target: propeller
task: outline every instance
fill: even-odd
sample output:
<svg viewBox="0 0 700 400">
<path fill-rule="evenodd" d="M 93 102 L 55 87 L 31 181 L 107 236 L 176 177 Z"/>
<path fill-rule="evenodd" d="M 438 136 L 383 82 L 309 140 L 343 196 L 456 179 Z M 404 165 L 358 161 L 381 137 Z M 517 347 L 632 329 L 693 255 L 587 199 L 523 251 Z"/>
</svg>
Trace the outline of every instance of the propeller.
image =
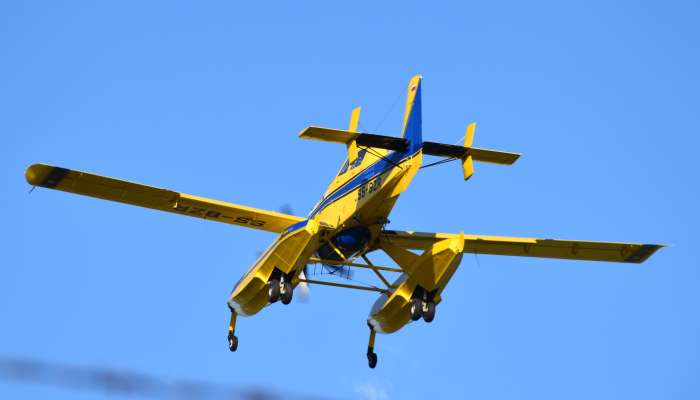
<svg viewBox="0 0 700 400">
<path fill-rule="evenodd" d="M 286 203 L 279 207 L 278 210 L 281 213 L 290 215 L 294 215 L 294 212 L 291 205 L 288 203 Z"/>
<path fill-rule="evenodd" d="M 304 282 L 300 282 L 298 286 L 299 290 L 300 300 L 305 303 L 309 302 L 310 298 L 310 289 L 308 283 Z M 299 278 L 304 280 L 307 279 L 307 272 L 308 265 L 305 265 L 300 273 Z"/>
</svg>

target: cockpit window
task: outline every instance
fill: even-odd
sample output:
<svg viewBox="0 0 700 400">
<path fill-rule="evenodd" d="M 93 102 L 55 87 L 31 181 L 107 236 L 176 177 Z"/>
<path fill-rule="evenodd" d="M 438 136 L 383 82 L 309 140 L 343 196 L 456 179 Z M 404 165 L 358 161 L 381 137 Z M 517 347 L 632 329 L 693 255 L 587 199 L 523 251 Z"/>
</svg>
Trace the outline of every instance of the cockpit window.
<svg viewBox="0 0 700 400">
<path fill-rule="evenodd" d="M 347 172 L 349 164 L 348 160 L 346 160 L 341 169 L 339 173 L 340 176 L 346 172 Z"/>
<path fill-rule="evenodd" d="M 360 165 L 361 165 L 362 162 L 366 153 L 366 149 L 363 149 L 358 152 L 358 156 L 357 157 L 353 162 L 351 166 L 351 169 L 355 168 Z"/>
<path fill-rule="evenodd" d="M 349 163 L 349 160 L 346 160 L 341 169 L 338 175 L 341 175 L 345 173 L 348 169 L 353 169 L 361 165 L 363 160 L 366 153 L 366 149 L 363 149 L 359 151 L 357 156 L 355 160 L 351 163 Z"/>
</svg>

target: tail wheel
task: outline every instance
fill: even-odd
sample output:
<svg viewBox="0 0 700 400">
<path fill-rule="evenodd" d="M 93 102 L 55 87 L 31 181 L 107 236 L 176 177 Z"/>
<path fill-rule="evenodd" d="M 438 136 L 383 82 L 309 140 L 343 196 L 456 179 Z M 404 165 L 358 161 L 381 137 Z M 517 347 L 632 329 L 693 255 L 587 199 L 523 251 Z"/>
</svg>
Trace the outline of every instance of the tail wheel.
<svg viewBox="0 0 700 400">
<path fill-rule="evenodd" d="M 274 303 L 278 301 L 280 297 L 280 284 L 279 280 L 273 279 L 271 279 L 268 283 L 268 299 L 269 303 Z"/>
<path fill-rule="evenodd" d="M 435 303 L 431 301 L 424 303 L 422 311 L 423 311 L 422 315 L 425 322 L 429 323 L 432 322 L 435 316 L 435 309 L 436 311 Z"/>
<path fill-rule="evenodd" d="M 377 354 L 373 352 L 369 352 L 371 353 L 367 353 L 368 364 L 369 368 L 373 369 L 376 367 L 378 360 Z"/>
<path fill-rule="evenodd" d="M 293 296 L 293 288 L 291 283 L 287 281 L 285 281 L 282 285 L 282 289 L 280 293 L 281 302 L 285 305 L 289 304 L 292 300 Z"/>
<path fill-rule="evenodd" d="M 231 334 L 229 334 L 228 337 L 228 345 L 229 349 L 231 352 L 235 352 L 237 350 L 238 344 L 238 339 L 235 335 Z"/>
<path fill-rule="evenodd" d="M 410 300 L 410 313 L 411 319 L 412 321 L 416 321 L 420 319 L 422 315 L 422 302 L 419 298 L 415 298 Z"/>
</svg>

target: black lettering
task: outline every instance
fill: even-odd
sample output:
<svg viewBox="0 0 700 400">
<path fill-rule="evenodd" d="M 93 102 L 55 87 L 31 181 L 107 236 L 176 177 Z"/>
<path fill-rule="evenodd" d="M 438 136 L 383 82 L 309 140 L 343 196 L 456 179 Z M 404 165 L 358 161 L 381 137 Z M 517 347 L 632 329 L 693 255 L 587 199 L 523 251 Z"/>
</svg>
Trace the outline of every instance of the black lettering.
<svg viewBox="0 0 700 400">
<path fill-rule="evenodd" d="M 250 218 L 246 217 L 238 217 L 234 220 L 238 223 L 244 224 L 248 224 L 250 222 Z"/>
</svg>

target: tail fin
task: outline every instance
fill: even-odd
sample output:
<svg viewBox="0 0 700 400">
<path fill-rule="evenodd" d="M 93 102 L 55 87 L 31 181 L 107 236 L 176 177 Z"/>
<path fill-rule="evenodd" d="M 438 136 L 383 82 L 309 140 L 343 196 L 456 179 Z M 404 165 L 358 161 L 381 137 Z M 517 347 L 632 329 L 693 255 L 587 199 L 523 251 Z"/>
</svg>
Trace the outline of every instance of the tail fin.
<svg viewBox="0 0 700 400">
<path fill-rule="evenodd" d="M 473 160 L 471 153 L 467 153 L 466 156 L 462 157 L 463 176 L 465 181 L 469 179 L 473 175 L 474 171 Z M 471 148 L 473 143 L 474 134 L 475 134 L 476 123 L 472 121 L 472 123 L 468 125 L 466 130 L 465 137 L 464 148 Z"/>
<path fill-rule="evenodd" d="M 357 107 L 352 110 L 348 131 L 349 132 L 357 132 L 359 122 L 361 107 Z M 347 142 L 347 146 L 348 162 L 351 163 L 355 161 L 357 157 L 358 151 L 357 140 L 353 139 Z"/>
<path fill-rule="evenodd" d="M 408 140 L 408 151 L 412 154 L 418 151 L 422 146 L 422 123 L 421 100 L 421 86 L 422 76 L 416 75 L 409 81 L 407 96 L 404 119 L 402 132 L 402 136 Z"/>
</svg>

